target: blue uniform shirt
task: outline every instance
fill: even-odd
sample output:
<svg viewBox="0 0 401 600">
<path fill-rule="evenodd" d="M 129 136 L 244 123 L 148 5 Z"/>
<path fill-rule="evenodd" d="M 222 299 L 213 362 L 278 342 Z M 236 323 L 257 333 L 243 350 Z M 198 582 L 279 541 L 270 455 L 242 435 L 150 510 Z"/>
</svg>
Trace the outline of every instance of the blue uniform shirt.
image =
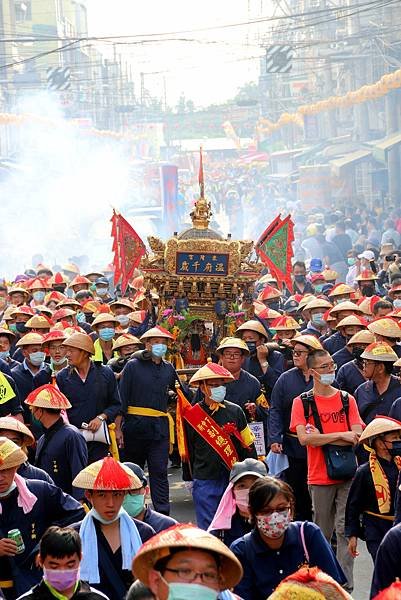
<svg viewBox="0 0 401 600">
<path fill-rule="evenodd" d="M 353 360 L 340 367 L 336 375 L 336 379 L 339 389 L 346 391 L 352 395 L 355 395 L 355 391 L 360 385 L 366 381 L 361 371 L 358 369 L 356 361 Z"/>
<path fill-rule="evenodd" d="M 32 479 L 46 482 L 50 484 L 54 485 L 54 482 L 48 473 L 42 469 L 32 465 L 27 461 L 18 468 L 17 473 L 26 479 Z"/>
<path fill-rule="evenodd" d="M 240 583 L 234 588 L 234 592 L 246 600 L 265 600 L 283 579 L 298 570 L 301 564 L 305 563 L 306 559 L 300 533 L 301 522 L 292 522 L 285 533 L 284 541 L 280 549 L 272 550 L 265 544 L 256 529 L 235 541 L 230 548 L 240 561 L 244 571 L 244 575 Z M 309 555 L 309 563 L 311 567 L 316 566 L 342 584 L 346 581 L 344 574 L 330 546 L 317 525 L 306 521 L 304 525 L 305 544 Z"/>
<path fill-rule="evenodd" d="M 137 439 L 152 439 L 157 441 L 169 437 L 168 419 L 163 417 L 143 416 L 131 415 L 127 413 L 130 406 L 154 409 L 166 413 L 169 400 L 168 391 L 175 390 L 175 383 L 178 379 L 175 369 L 169 362 L 163 360 L 158 364 L 150 360 L 134 358 L 127 363 L 122 373 L 120 381 L 120 391 L 122 402 L 122 411 L 124 415 L 124 434 Z"/>
<path fill-rule="evenodd" d="M 334 333 L 329 337 L 323 341 L 323 345 L 324 349 L 328 351 L 332 355 L 346 346 L 346 338 L 339 332 Z"/>
<path fill-rule="evenodd" d="M 157 534 L 164 530 L 178 523 L 176 520 L 169 516 L 167 516 L 154 510 L 149 507 L 146 507 L 143 519 L 144 524 L 145 523 L 154 529 Z"/>
<path fill-rule="evenodd" d="M 87 466 L 88 462 L 88 454 L 86 441 L 77 428 L 72 425 L 66 425 L 61 417 L 50 428 L 46 429 L 44 435 L 41 436 L 37 444 L 35 461 L 36 465 L 46 471 L 53 479 L 56 485 L 64 491 L 79 500 L 83 499 L 84 495 L 84 490 L 72 486 L 72 481 L 79 472 Z"/>
<path fill-rule="evenodd" d="M 19 397 L 24 413 L 24 419 L 26 423 L 31 423 L 32 421 L 31 413 L 28 406 L 25 405 L 24 402 L 28 395 L 35 389 L 33 381 L 34 375 L 29 368 L 25 360 L 11 370 L 11 375 L 15 382 L 19 393 Z M 43 369 L 44 363 L 43 362 L 42 367 Z"/>
<path fill-rule="evenodd" d="M 396 578 L 401 578 L 401 523 L 391 528 L 385 536 L 380 545 L 376 557 L 370 595 L 371 599 L 376 597 L 380 591 L 388 587 L 394 582 Z"/>
<path fill-rule="evenodd" d="M 272 391 L 269 413 L 269 444 L 276 443 L 283 444 L 283 449 L 286 454 L 295 458 L 306 458 L 306 449 L 301 446 L 296 436 L 289 435 L 289 429 L 293 400 L 302 393 L 311 389 L 313 385 L 313 380 L 311 377 L 307 383 L 301 369 L 294 367 L 280 376 Z"/>
<path fill-rule="evenodd" d="M 357 402 L 359 413 L 362 419 L 366 424 L 370 423 L 377 414 L 386 416 L 388 415 L 397 418 L 394 414 L 390 415 L 390 410 L 395 400 L 401 396 L 401 385 L 399 380 L 391 374 L 388 389 L 383 394 L 379 395 L 376 385 L 373 381 L 367 381 L 359 386 L 355 392 L 355 398 Z"/>
<path fill-rule="evenodd" d="M 265 391 L 267 399 L 269 399 L 273 388 L 278 378 L 284 371 L 284 355 L 280 352 L 270 350 L 266 359 L 269 365 L 265 374 L 263 371 L 257 358 L 253 356 L 245 358 L 242 368 L 258 379 Z"/>
<path fill-rule="evenodd" d="M 248 419 L 248 414 L 245 408 L 245 403 L 256 403 L 256 401 L 261 394 L 261 385 L 258 379 L 245 370 L 241 369 L 239 378 L 226 384 L 226 394 L 225 399 L 241 407 Z M 267 402 L 265 407 L 261 406 L 257 406 L 256 413 L 256 420 L 266 421 L 267 417 Z"/>
<path fill-rule="evenodd" d="M 75 370 L 68 367 L 61 370 L 56 377 L 57 384 L 60 390 L 68 399 L 72 406 L 67 412 L 70 423 L 80 429 L 83 422 L 89 423 L 93 418 L 102 413 L 106 414 L 108 422 L 113 422 L 121 410 L 121 402 L 115 377 L 113 372 L 109 367 L 91 362 L 90 368 L 87 377 L 84 382 Z"/>
<path fill-rule="evenodd" d="M 344 346 L 344 347 L 337 351 L 332 355 L 332 357 L 338 369 L 345 364 L 351 361 L 353 358 L 352 354 L 347 347 L 348 346 Z"/>
</svg>

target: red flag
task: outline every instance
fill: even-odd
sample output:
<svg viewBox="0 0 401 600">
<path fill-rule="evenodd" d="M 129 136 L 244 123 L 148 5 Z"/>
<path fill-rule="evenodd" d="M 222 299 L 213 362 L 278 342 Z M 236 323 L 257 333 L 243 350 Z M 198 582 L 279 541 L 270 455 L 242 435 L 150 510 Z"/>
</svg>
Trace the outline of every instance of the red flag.
<svg viewBox="0 0 401 600">
<path fill-rule="evenodd" d="M 204 199 L 204 177 L 203 164 L 203 160 L 202 145 L 200 148 L 200 152 L 199 173 L 199 177 L 198 177 L 200 189 L 200 197 Z"/>
<path fill-rule="evenodd" d="M 115 284 L 121 278 L 121 283 L 122 293 L 125 293 L 128 283 L 132 276 L 134 271 L 138 266 L 142 257 L 147 252 L 144 243 L 132 227 L 121 214 L 114 213 L 112 220 L 112 230 L 113 242 L 115 274 L 114 277 Z"/>
<path fill-rule="evenodd" d="M 291 266 L 291 262 L 293 255 L 293 251 L 292 244 L 294 240 L 294 235 L 293 231 L 294 225 L 289 214 L 283 221 L 279 216 L 271 223 L 259 239 L 255 246 L 255 250 L 260 257 L 262 261 L 276 278 L 279 283 L 285 283 L 290 291 L 292 291 Z"/>
</svg>

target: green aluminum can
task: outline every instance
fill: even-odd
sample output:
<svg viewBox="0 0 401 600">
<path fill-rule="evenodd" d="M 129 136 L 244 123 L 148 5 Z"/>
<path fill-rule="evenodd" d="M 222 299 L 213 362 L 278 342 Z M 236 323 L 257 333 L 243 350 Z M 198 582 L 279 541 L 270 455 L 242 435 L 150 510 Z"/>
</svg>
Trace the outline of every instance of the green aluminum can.
<svg viewBox="0 0 401 600">
<path fill-rule="evenodd" d="M 9 531 L 8 532 L 7 537 L 15 542 L 17 546 L 17 554 L 22 554 L 25 550 L 25 546 L 21 533 L 19 529 L 14 529 Z"/>
</svg>

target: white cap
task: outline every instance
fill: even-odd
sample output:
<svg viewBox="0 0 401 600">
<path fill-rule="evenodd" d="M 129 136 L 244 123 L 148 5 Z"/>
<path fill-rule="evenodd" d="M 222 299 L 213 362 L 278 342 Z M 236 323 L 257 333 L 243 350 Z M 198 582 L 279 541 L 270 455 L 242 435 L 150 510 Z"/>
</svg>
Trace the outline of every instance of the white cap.
<svg viewBox="0 0 401 600">
<path fill-rule="evenodd" d="M 371 261 L 375 260 L 375 254 L 370 250 L 366 250 L 357 256 L 360 259 L 365 259 Z"/>
</svg>

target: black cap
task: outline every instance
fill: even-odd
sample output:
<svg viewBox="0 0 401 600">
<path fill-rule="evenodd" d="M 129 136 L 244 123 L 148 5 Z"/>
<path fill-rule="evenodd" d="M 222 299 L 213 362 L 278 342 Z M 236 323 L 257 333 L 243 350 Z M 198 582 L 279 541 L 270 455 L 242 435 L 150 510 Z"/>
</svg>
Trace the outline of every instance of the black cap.
<svg viewBox="0 0 401 600">
<path fill-rule="evenodd" d="M 295 299 L 291 299 L 286 301 L 283 306 L 283 311 L 287 313 L 290 313 L 297 312 L 298 308 L 298 303 Z"/>
<path fill-rule="evenodd" d="M 123 462 L 124 466 L 128 467 L 139 479 L 141 482 L 143 487 L 147 486 L 147 479 L 143 470 L 140 466 L 134 463 L 130 462 Z"/>
<path fill-rule="evenodd" d="M 104 285 L 109 286 L 109 280 L 105 277 L 101 277 L 97 279 L 96 279 L 95 283 L 96 287 L 98 285 Z"/>
<path fill-rule="evenodd" d="M 235 463 L 231 470 L 229 479 L 230 483 L 234 484 L 241 478 L 245 476 L 252 475 L 261 478 L 267 475 L 267 468 L 265 463 L 261 461 L 257 460 L 253 458 L 248 458 L 243 461 Z"/>
</svg>

